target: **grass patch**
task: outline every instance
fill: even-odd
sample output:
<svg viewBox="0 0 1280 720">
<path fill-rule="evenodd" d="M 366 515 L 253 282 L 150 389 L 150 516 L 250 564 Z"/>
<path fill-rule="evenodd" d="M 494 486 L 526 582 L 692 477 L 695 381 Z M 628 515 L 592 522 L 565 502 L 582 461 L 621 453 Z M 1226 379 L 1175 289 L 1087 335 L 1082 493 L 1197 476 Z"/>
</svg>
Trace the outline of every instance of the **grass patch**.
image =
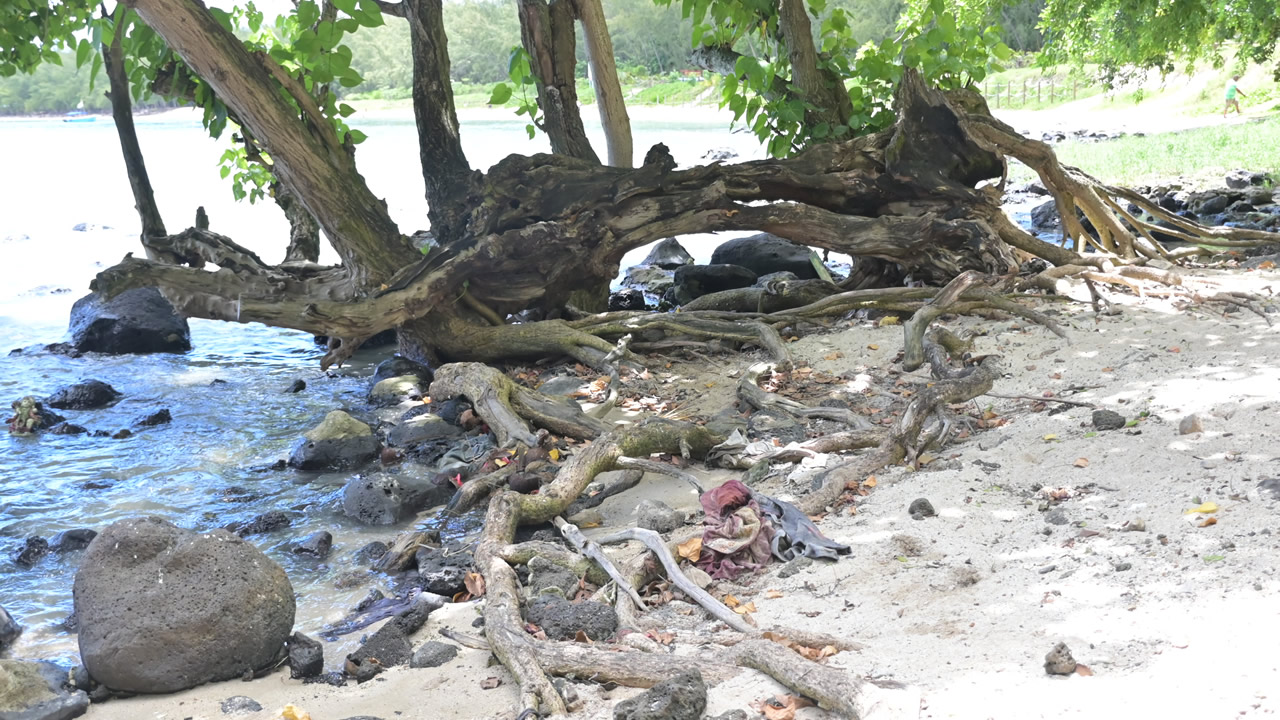
<svg viewBox="0 0 1280 720">
<path fill-rule="evenodd" d="M 1142 137 L 1131 136 L 1099 143 L 1064 142 L 1055 147 L 1056 153 L 1062 162 L 1079 167 L 1104 182 L 1130 185 L 1148 183 L 1180 177 L 1193 183 L 1221 185 L 1223 173 L 1239 168 L 1280 175 L 1280 117 L 1272 116 L 1259 121 L 1209 127 Z"/>
<path fill-rule="evenodd" d="M 705 82 L 695 82 L 680 80 L 658 83 L 624 92 L 629 102 L 645 105 L 681 105 L 695 103 L 698 98 L 710 85 Z"/>
<path fill-rule="evenodd" d="M 1037 67 L 1014 68 L 989 75 L 979 86 L 991 107 L 1039 110 L 1054 108 L 1073 101 L 1103 94 L 1105 88 L 1094 78 L 1097 66 L 1089 66 L 1079 69 L 1064 66 L 1047 70 Z"/>
</svg>

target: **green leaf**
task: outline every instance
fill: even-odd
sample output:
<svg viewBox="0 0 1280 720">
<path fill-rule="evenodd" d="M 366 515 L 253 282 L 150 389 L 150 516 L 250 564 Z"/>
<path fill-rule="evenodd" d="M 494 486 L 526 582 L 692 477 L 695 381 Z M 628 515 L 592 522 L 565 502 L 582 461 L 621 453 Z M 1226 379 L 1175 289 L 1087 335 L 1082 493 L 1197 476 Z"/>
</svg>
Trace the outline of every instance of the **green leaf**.
<svg viewBox="0 0 1280 720">
<path fill-rule="evenodd" d="M 295 17 L 300 28 L 311 29 L 319 19 L 321 14 L 318 5 L 312 0 L 301 0 L 296 4 Z"/>
<path fill-rule="evenodd" d="M 998 59 L 1002 61 L 1007 61 L 1013 56 L 1013 52 L 1007 45 L 1001 42 L 991 48 L 992 54 Z"/>
<path fill-rule="evenodd" d="M 536 127 L 532 124 L 526 124 L 526 131 L 530 140 L 534 139 L 536 136 Z"/>
<path fill-rule="evenodd" d="M 348 117 L 356 112 L 354 108 L 349 105 L 345 104 L 338 104 L 338 112 L 340 116 L 344 118 Z"/>
<path fill-rule="evenodd" d="M 88 60 L 92 51 L 92 46 L 88 39 L 81 37 L 76 50 L 76 68 L 83 67 Z"/>
<path fill-rule="evenodd" d="M 493 87 L 488 104 L 493 105 L 503 105 L 511 98 L 512 92 L 512 87 L 505 83 L 499 83 Z"/>
<path fill-rule="evenodd" d="M 359 130 L 353 129 L 349 131 L 349 136 L 353 145 L 357 145 L 363 142 L 367 139 L 367 135 Z"/>
</svg>

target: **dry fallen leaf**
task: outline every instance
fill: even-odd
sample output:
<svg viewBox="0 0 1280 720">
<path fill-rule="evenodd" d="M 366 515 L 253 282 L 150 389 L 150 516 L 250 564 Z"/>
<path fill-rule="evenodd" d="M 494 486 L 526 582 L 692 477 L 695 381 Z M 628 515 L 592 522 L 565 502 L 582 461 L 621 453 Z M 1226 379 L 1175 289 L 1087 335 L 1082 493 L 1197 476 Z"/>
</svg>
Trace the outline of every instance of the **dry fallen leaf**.
<svg viewBox="0 0 1280 720">
<path fill-rule="evenodd" d="M 778 590 L 774 589 L 767 589 L 764 596 L 768 599 L 776 599 L 781 598 L 784 596 L 782 592 Z"/>
<path fill-rule="evenodd" d="M 1088 666 L 1081 664 L 1077 664 L 1075 671 L 1077 675 L 1088 677 L 1094 675 L 1094 673 Z"/>
<path fill-rule="evenodd" d="M 560 451 L 557 449 L 551 449 L 548 453 L 549 458 L 553 461 L 557 461 L 560 459 L 561 455 Z"/>
<path fill-rule="evenodd" d="M 1217 518 L 1214 516 L 1210 516 L 1199 523 L 1197 527 L 1208 527 L 1217 524 Z"/>
<path fill-rule="evenodd" d="M 593 642 L 587 634 L 582 630 L 578 630 L 575 635 L 574 640 L 576 642 L 586 644 L 593 644 Z"/>
<path fill-rule="evenodd" d="M 1276 263 L 1272 261 L 1268 260 L 1262 262 L 1258 265 L 1258 269 L 1273 269 L 1276 267 Z"/>
<path fill-rule="evenodd" d="M 875 475 L 870 475 L 863 481 L 862 486 L 868 488 L 872 488 L 876 487 L 878 481 Z"/>
<path fill-rule="evenodd" d="M 791 695 L 780 695 L 750 703 L 750 707 L 763 715 L 768 720 L 794 720 L 796 711 L 801 708 L 814 706 L 813 702 L 805 698 Z"/>
<path fill-rule="evenodd" d="M 844 357 L 842 352 L 837 351 L 828 354 L 824 356 L 824 360 L 830 361 L 839 359 Z"/>
<path fill-rule="evenodd" d="M 468 592 L 474 597 L 480 597 L 485 595 L 485 582 L 484 578 L 480 573 L 468 572 L 464 579 L 464 584 Z"/>
<path fill-rule="evenodd" d="M 879 349 L 878 345 L 874 344 L 870 344 L 866 347 L 870 350 L 877 350 Z"/>
<path fill-rule="evenodd" d="M 1184 514 L 1191 514 L 1198 513 L 1209 514 L 1217 512 L 1219 508 L 1215 502 L 1209 501 L 1211 502 L 1205 502 L 1194 508 L 1184 511 Z"/>
<path fill-rule="evenodd" d="M 502 684 L 502 680 L 499 677 L 491 676 L 486 678 L 481 682 L 480 687 L 485 690 L 498 688 Z"/>
<path fill-rule="evenodd" d="M 280 712 L 280 720 L 311 720 L 311 717 L 307 711 L 291 704 L 287 704 Z"/>
<path fill-rule="evenodd" d="M 1058 435 L 1054 434 L 1047 434 L 1042 437 L 1044 442 L 1051 442 L 1058 441 L 1059 439 Z"/>
<path fill-rule="evenodd" d="M 729 594 L 730 595 L 726 595 L 723 601 L 726 606 L 730 608 L 736 608 L 741 604 L 739 600 L 733 595 Z"/>
<path fill-rule="evenodd" d="M 736 613 L 740 615 L 745 615 L 756 612 L 756 608 L 753 601 L 743 605 L 738 605 L 733 608 Z"/>
<path fill-rule="evenodd" d="M 1180 353 L 1181 351 L 1180 347 L 1178 346 L 1174 346 L 1167 349 L 1171 353 Z"/>
<path fill-rule="evenodd" d="M 1090 462 L 1087 458 L 1081 457 L 1076 459 L 1073 465 L 1078 468 L 1085 468 L 1089 466 Z"/>
<path fill-rule="evenodd" d="M 695 537 L 677 545 L 678 556 L 694 564 L 699 559 L 702 549 L 702 537 Z"/>
</svg>

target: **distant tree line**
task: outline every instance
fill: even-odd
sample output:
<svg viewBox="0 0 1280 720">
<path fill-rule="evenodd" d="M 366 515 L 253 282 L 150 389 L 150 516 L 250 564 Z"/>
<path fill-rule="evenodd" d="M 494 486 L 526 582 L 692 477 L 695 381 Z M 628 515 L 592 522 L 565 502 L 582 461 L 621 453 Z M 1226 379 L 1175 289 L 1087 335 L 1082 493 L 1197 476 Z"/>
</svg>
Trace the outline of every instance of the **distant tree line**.
<svg viewBox="0 0 1280 720">
<path fill-rule="evenodd" d="M 624 83 L 645 76 L 658 76 L 689 69 L 691 22 L 681 15 L 680 3 L 657 4 L 652 0 L 611 0 L 604 5 L 618 64 Z M 515 0 L 463 0 L 445 4 L 452 80 L 482 85 L 507 79 L 509 50 L 520 42 Z M 0 114 L 64 113 L 82 104 L 89 111 L 108 111 L 104 81 L 91 90 L 88 68 L 77 71 L 68 57 L 62 66 L 42 64 L 34 74 L 0 78 Z M 344 94 L 377 93 L 389 97 L 409 97 L 412 69 L 408 30 L 404 23 L 389 23 L 381 27 L 364 28 L 345 40 L 353 52 L 352 65 L 365 80 L 360 86 L 345 90 Z M 839 7 L 850 13 L 852 36 L 864 42 L 877 42 L 893 34 L 905 6 L 904 0 L 830 0 L 827 12 Z M 1018 51 L 1038 51 L 1043 40 L 1036 26 L 1046 0 L 1023 0 L 999 10 L 1008 45 Z M 155 98 L 137 103 L 140 107 L 162 106 Z"/>
</svg>

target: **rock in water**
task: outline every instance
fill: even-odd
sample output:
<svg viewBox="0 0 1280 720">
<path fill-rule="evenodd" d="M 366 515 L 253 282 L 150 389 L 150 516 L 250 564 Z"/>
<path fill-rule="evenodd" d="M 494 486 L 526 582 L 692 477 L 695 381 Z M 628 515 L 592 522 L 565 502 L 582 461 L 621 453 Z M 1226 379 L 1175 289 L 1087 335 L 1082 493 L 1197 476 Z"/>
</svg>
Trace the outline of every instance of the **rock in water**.
<svg viewBox="0 0 1280 720">
<path fill-rule="evenodd" d="M 69 330 L 72 337 L 71 347 L 80 352 L 98 352 L 116 354 L 154 353 L 158 352 L 183 353 L 191 349 L 190 331 L 187 322 L 161 294 L 157 289 L 148 287 L 125 291 L 110 300 L 104 300 L 98 293 L 92 293 L 75 302 L 71 312 Z"/>
<path fill-rule="evenodd" d="M 701 720 L 707 704 L 707 690 L 705 682 L 697 669 L 682 672 L 669 680 L 659 683 L 641 694 L 617 704 L 614 709 L 613 720 Z"/>
<path fill-rule="evenodd" d="M 380 381 L 392 378 L 410 375 L 415 376 L 420 382 L 423 387 L 429 386 L 434 377 L 434 371 L 428 366 L 398 355 L 395 355 L 382 362 L 376 367 L 372 380 L 372 385 L 376 385 Z"/>
<path fill-rule="evenodd" d="M 123 395 L 107 383 L 96 380 L 87 380 L 78 383 L 60 388 L 44 400 L 46 405 L 53 408 L 79 410 L 100 408 L 111 404 Z"/>
<path fill-rule="evenodd" d="M 49 410 L 34 396 L 26 396 L 11 403 L 13 414 L 5 419 L 10 433 L 18 435 L 25 435 L 52 428 L 64 422 L 64 418 Z"/>
<path fill-rule="evenodd" d="M 710 264 L 729 264 L 745 267 L 759 275 L 789 270 L 800 279 L 811 279 L 820 277 L 812 263 L 812 252 L 810 248 L 768 233 L 760 233 L 755 235 L 726 241 L 714 249 Z"/>
<path fill-rule="evenodd" d="M 329 412 L 321 424 L 305 433 L 303 438 L 294 447 L 289 462 L 291 466 L 304 470 L 340 469 L 360 464 L 374 458 L 380 450 L 380 443 L 368 425 L 339 410 Z"/>
<path fill-rule="evenodd" d="M 0 607 L 0 652 L 2 652 L 22 633 L 22 628 L 3 607 Z"/>
<path fill-rule="evenodd" d="M 105 528 L 86 550 L 74 581 L 74 609 L 79 622 L 79 647 L 85 667 L 97 682 L 116 690 L 140 693 L 171 693 L 208 682 L 236 678 L 271 665 L 279 659 L 292 630 L 296 607 L 292 587 L 283 569 L 254 546 L 223 530 L 199 533 L 177 527 L 155 516 L 119 521 Z"/>
<path fill-rule="evenodd" d="M 88 710 L 89 698 L 83 690 L 68 690 L 63 687 L 67 679 L 67 672 L 53 663 L 10 660 L 0 660 L 0 720 L 67 720 L 81 716 Z"/>
</svg>

